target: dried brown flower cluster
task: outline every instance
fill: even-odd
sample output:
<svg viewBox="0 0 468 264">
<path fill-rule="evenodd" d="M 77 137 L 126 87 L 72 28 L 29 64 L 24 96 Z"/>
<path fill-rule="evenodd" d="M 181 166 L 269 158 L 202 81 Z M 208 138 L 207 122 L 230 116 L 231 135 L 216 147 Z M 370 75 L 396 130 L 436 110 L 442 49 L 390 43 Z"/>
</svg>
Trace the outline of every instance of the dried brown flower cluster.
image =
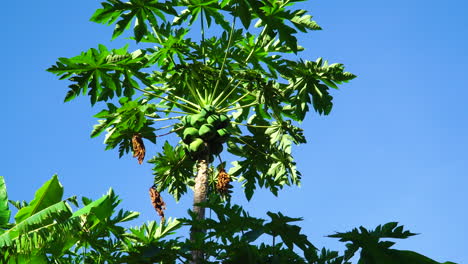
<svg viewBox="0 0 468 264">
<path fill-rule="evenodd" d="M 233 186 L 230 185 L 231 179 L 230 175 L 223 169 L 221 169 L 218 174 L 218 179 L 217 183 L 216 188 L 218 192 L 224 195 L 226 195 L 229 193 L 229 189 Z"/>
<path fill-rule="evenodd" d="M 154 208 L 157 212 L 161 218 L 161 222 L 164 222 L 165 219 L 164 210 L 166 210 L 166 205 L 161 196 L 159 192 L 157 191 L 155 186 L 153 185 L 154 186 L 150 187 L 149 191 L 151 202 Z"/>
<path fill-rule="evenodd" d="M 137 157 L 138 159 L 139 164 L 142 164 L 143 161 L 145 156 L 145 147 L 142 139 L 140 134 L 136 134 L 134 135 L 133 135 L 132 139 L 133 157 Z"/>
</svg>

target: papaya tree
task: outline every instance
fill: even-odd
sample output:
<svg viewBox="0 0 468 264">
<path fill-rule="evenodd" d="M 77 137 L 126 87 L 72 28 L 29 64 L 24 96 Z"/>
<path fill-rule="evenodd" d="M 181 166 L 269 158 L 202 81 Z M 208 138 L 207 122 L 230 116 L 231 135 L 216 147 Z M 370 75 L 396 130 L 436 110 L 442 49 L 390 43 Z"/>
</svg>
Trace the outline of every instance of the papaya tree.
<svg viewBox="0 0 468 264">
<path fill-rule="evenodd" d="M 284 185 L 299 185 L 301 178 L 292 154 L 292 146 L 306 143 L 300 124 L 312 108 L 317 114 L 329 115 L 333 105 L 331 91 L 356 76 L 344 70 L 343 64 L 331 63 L 321 58 L 312 61 L 299 57 L 304 48 L 298 42 L 298 34 L 321 29 L 306 10 L 295 9 L 294 4 L 303 0 L 132 0 L 125 2 L 118 0 L 108 0 L 90 17 L 93 22 L 114 26 L 112 38 L 126 36 L 139 45 L 139 49 L 130 52 L 127 46 L 115 49 L 100 45 L 71 58 L 60 58 L 48 71 L 71 82 L 64 101 L 70 101 L 80 95 L 89 97 L 91 105 L 102 108 L 95 116 L 99 121 L 91 133 L 91 138 L 106 133 L 104 141 L 107 149 L 117 148 L 120 156 L 130 152 L 142 163 L 150 142 L 162 146 L 162 151 L 150 150 L 156 154 L 148 162 L 153 165 L 155 194 L 166 191 L 178 200 L 190 188 L 194 190 L 193 211 L 198 221 L 205 218 L 205 203 L 209 194 L 217 192 L 219 196 L 229 200 L 230 182 L 235 179 L 241 183 L 246 197 L 250 200 L 256 188 L 268 188 L 275 196 Z M 193 226 L 191 236 L 193 241 L 204 237 L 205 229 Z M 192 256 L 194 263 L 201 263 L 203 256 L 201 249 L 193 249 Z M 225 159 L 228 152 L 232 158 L 229 168 Z M 159 142 L 163 136 L 168 136 L 166 142 Z"/>
</svg>

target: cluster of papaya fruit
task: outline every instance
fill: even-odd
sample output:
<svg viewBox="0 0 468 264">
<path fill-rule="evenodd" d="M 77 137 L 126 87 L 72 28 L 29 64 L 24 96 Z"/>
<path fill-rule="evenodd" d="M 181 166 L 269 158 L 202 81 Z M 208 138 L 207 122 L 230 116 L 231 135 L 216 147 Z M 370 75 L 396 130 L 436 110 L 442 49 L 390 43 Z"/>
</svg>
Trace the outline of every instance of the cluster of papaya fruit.
<svg viewBox="0 0 468 264">
<path fill-rule="evenodd" d="M 230 134 L 227 128 L 230 122 L 228 116 L 224 114 L 217 114 L 214 106 L 206 106 L 197 114 L 184 116 L 181 121 L 184 128 L 181 134 L 182 139 L 185 144 L 186 149 L 193 159 L 197 159 L 202 154 L 209 153 L 210 162 L 212 162 L 215 156 L 220 154 L 223 149 L 223 143 L 229 138 Z"/>
</svg>

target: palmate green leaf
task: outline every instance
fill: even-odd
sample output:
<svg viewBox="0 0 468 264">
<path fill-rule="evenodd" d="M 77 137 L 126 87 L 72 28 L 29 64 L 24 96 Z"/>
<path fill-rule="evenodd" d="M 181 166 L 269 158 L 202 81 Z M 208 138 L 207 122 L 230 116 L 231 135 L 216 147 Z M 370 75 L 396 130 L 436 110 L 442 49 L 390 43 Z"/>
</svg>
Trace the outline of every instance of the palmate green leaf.
<svg viewBox="0 0 468 264">
<path fill-rule="evenodd" d="M 229 170 L 229 174 L 233 176 L 237 176 L 239 181 L 243 182 L 243 186 L 245 189 L 246 198 L 250 200 L 256 187 L 257 182 L 260 187 L 269 188 L 272 193 L 277 195 L 279 189 L 281 189 L 284 185 L 299 184 L 301 175 L 298 171 L 290 153 L 290 148 L 284 150 L 280 149 L 276 146 L 271 146 L 267 141 L 263 144 L 259 145 L 260 142 L 252 137 L 245 136 L 237 139 L 232 139 L 228 150 L 232 153 L 242 153 L 244 160 L 233 162 L 233 167 Z M 271 153 L 268 154 L 258 151 L 263 148 L 264 152 Z M 231 151 L 235 148 L 239 150 Z M 242 143 L 246 145 L 241 147 Z"/>
<path fill-rule="evenodd" d="M 187 254 L 184 254 L 181 249 L 184 245 L 176 239 L 162 239 L 173 234 L 181 227 L 181 223 L 176 219 L 169 218 L 168 220 L 164 221 L 159 225 L 154 221 L 147 222 L 141 226 L 129 229 L 130 233 L 125 234 L 123 250 L 122 250 L 125 254 L 119 263 L 176 263 L 176 259 L 181 257 L 188 258 Z"/>
<path fill-rule="evenodd" d="M 145 42 L 157 43 L 161 46 L 148 49 L 151 53 L 149 56 L 149 63 L 153 64 L 156 63 L 162 70 L 166 71 L 170 71 L 174 69 L 176 60 L 179 60 L 181 65 L 185 64 L 185 58 L 189 59 L 189 58 L 193 56 L 189 48 L 194 46 L 197 47 L 191 40 L 186 38 L 186 36 L 189 32 L 189 29 L 185 28 L 180 28 L 176 30 L 171 30 L 169 22 L 164 25 L 160 25 L 158 28 L 159 31 L 166 31 L 163 39 L 150 36 L 145 39 Z M 168 25 L 165 27 L 163 26 Z"/>
<path fill-rule="evenodd" d="M 292 222 L 302 221 L 302 218 L 293 218 L 285 216 L 280 213 L 276 213 L 268 212 L 267 214 L 271 219 L 271 221 L 265 224 L 265 226 L 267 233 L 273 236 L 279 236 L 283 242 L 288 248 L 292 250 L 294 245 L 300 248 L 301 250 L 306 251 L 311 249 L 316 250 L 316 248 L 307 238 L 303 233 L 302 235 L 300 226 L 288 224 Z"/>
<path fill-rule="evenodd" d="M 176 230 L 180 228 L 182 224 L 179 220 L 170 218 L 168 220 L 163 222 L 159 225 L 154 221 L 150 221 L 138 227 L 134 227 L 129 229 L 130 233 L 126 233 L 125 237 L 133 241 L 140 243 L 148 244 L 152 243 L 157 242 L 169 235 L 173 235 Z"/>
<path fill-rule="evenodd" d="M 82 217 L 86 218 L 85 223 L 91 228 L 95 226 L 101 222 L 105 221 L 113 214 L 115 209 L 119 203 L 118 197 L 113 192 L 112 188 L 110 188 L 107 194 L 96 200 L 88 204 L 84 207 L 78 210 L 73 213 L 72 217 Z"/>
<path fill-rule="evenodd" d="M 102 8 L 98 9 L 93 15 L 90 20 L 97 23 L 107 24 L 109 25 L 117 21 L 113 34 L 112 39 L 114 39 L 122 34 L 127 29 L 134 18 L 135 18 L 135 22 L 134 33 L 136 41 L 139 42 L 148 32 L 146 22 L 148 21 L 155 26 L 157 25 L 156 17 L 159 17 L 162 21 L 166 21 L 165 14 L 177 15 L 177 13 L 169 0 L 161 4 L 156 0 L 131 0 L 125 3 L 119 0 L 110 0 L 102 3 Z"/>
<path fill-rule="evenodd" d="M 416 264 L 414 263 L 421 264 L 456 264 L 452 262 L 447 262 L 441 263 L 436 261 L 416 252 L 404 250 L 400 250 L 390 249 L 388 253 L 388 254 L 393 261 L 392 264 L 394 263 L 403 264 Z M 376 263 L 380 263 L 378 259 Z"/>
<path fill-rule="evenodd" d="M 29 205 L 19 210 L 15 216 L 15 220 L 17 224 L 20 223 L 29 217 L 44 209 L 61 201 L 63 193 L 63 187 L 58 180 L 57 175 L 54 175 L 51 179 L 44 184 L 41 188 L 37 190 L 34 198 L 29 204 Z"/>
<path fill-rule="evenodd" d="M 300 61 L 296 63 L 289 62 L 290 66 L 294 68 L 293 75 L 289 77 L 289 85 L 285 93 L 288 98 L 291 105 L 294 110 L 296 116 L 302 121 L 309 109 L 309 104 L 312 103 L 315 110 L 320 114 L 329 114 L 333 105 L 332 101 L 333 97 L 329 94 L 329 89 L 333 88 L 337 89 L 337 85 L 355 78 L 356 76 L 348 72 L 344 72 L 344 66 L 340 64 L 333 64 L 329 65 L 320 58 L 316 62 L 306 61 Z"/>
<path fill-rule="evenodd" d="M 344 257 L 339 255 L 340 254 L 336 251 L 332 251 L 325 248 L 320 249 L 322 250 L 308 250 L 304 252 L 304 256 L 305 258 L 308 262 L 306 263 L 323 264 L 352 264 L 349 262 L 344 261 Z"/>
<path fill-rule="evenodd" d="M 138 87 L 138 83 L 134 81 L 132 72 L 145 66 L 145 53 L 140 50 L 135 51 L 131 54 L 127 52 L 127 46 L 109 51 L 105 46 L 99 44 L 99 49 L 90 49 L 86 52 L 72 58 L 59 58 L 58 62 L 47 70 L 61 77 L 61 79 L 67 79 L 73 82 L 69 87 L 70 89 L 65 98 L 66 103 L 81 94 L 89 94 L 92 106 L 99 101 L 106 101 L 113 98 L 115 95 L 122 96 L 122 87 L 123 89 L 123 95 L 130 98 L 134 93 L 134 87 Z"/>
<path fill-rule="evenodd" d="M 447 262 L 441 263 L 427 257 L 421 254 L 411 251 L 404 250 L 388 249 L 380 247 L 363 247 L 361 251 L 360 258 L 358 263 L 373 264 L 415 264 L 413 263 L 422 264 L 449 264 L 454 262 Z"/>
<path fill-rule="evenodd" d="M 156 106 L 152 104 L 142 102 L 142 100 L 136 100 L 132 101 L 124 97 L 120 101 L 120 107 L 117 106 L 111 103 L 107 103 L 107 107 L 94 116 L 100 118 L 106 118 L 98 120 L 99 124 L 95 125 L 93 130 L 91 133 L 91 137 L 96 137 L 106 130 L 107 132 L 104 142 L 107 145 L 105 150 L 113 149 L 119 146 L 119 153 L 120 157 L 131 150 L 132 143 L 131 142 L 133 136 L 137 134 L 155 144 L 156 142 L 155 128 L 152 126 L 154 122 L 146 116 L 154 115 L 154 113 Z"/>
<path fill-rule="evenodd" d="M 291 122 L 283 122 L 281 126 L 277 121 L 270 123 L 258 115 L 253 114 L 246 125 L 251 135 L 232 137 L 228 142 L 228 151 L 233 154 L 243 159 L 239 161 L 233 162 L 233 166 L 229 171 L 230 175 L 237 176 L 239 181 L 243 182 L 247 199 L 251 198 L 255 189 L 257 184 L 261 187 L 269 188 L 272 193 L 277 195 L 279 189 L 286 185 L 299 185 L 300 181 L 301 175 L 297 168 L 291 153 L 292 142 L 302 143 L 305 140 L 301 134 L 295 135 L 296 139 L 288 134 L 288 131 L 284 128 L 291 129 Z M 256 109 L 258 114 L 260 109 Z"/>
<path fill-rule="evenodd" d="M 291 18 L 291 22 L 293 23 L 296 28 L 305 33 L 309 30 L 321 30 L 321 27 L 313 20 L 311 15 L 306 14 L 307 10 L 297 10 L 292 13 L 293 17 Z"/>
<path fill-rule="evenodd" d="M 369 230 L 361 226 L 359 228 L 355 228 L 351 231 L 342 233 L 339 232 L 335 234 L 328 236 L 330 237 L 339 238 L 341 242 L 354 241 L 363 241 L 370 240 L 377 241 L 381 238 L 393 238 L 404 239 L 416 235 L 416 234 L 404 229 L 404 226 L 399 226 L 397 222 L 390 222 L 383 225 L 377 226 L 375 230 Z"/>
<path fill-rule="evenodd" d="M 246 30 L 247 29 L 251 26 L 250 25 L 252 20 L 252 15 L 250 7 L 248 1 L 243 0 L 239 0 L 241 1 L 238 1 L 238 8 L 235 10 L 239 12 L 237 14 Z"/>
<path fill-rule="evenodd" d="M 194 185 L 193 176 L 194 163 L 187 155 L 183 147 L 179 145 L 174 148 L 167 140 L 163 147 L 163 151 L 155 156 L 147 162 L 153 164 L 154 183 L 159 191 L 167 191 L 178 201 L 182 195 L 187 192 L 187 185 L 191 186 Z"/>
<path fill-rule="evenodd" d="M 253 10 L 260 19 L 255 26 L 260 27 L 265 27 L 267 24 L 267 34 L 271 37 L 279 36 L 278 37 L 280 41 L 295 53 L 298 51 L 297 39 L 294 35 L 298 32 L 293 28 L 284 22 L 294 20 L 294 25 L 302 31 L 306 32 L 306 29 L 318 29 L 315 27 L 311 27 L 310 24 L 314 22 L 305 23 L 301 21 L 303 13 L 301 9 L 294 12 L 286 9 L 288 2 L 283 0 L 279 1 L 268 1 L 268 5 L 259 6 L 258 4 L 253 6 Z"/>
<path fill-rule="evenodd" d="M 0 176 L 0 234 L 2 233 L 1 228 L 6 228 L 8 223 L 9 223 L 11 212 L 9 209 L 8 202 L 8 198 L 7 191 L 5 183 L 4 178 L 3 176 Z"/>
<path fill-rule="evenodd" d="M 442 264 L 427 257 L 415 252 L 403 250 L 397 250 L 389 248 L 396 243 L 389 241 L 380 241 L 381 238 L 393 238 L 404 239 L 416 235 L 407 230 L 404 230 L 404 226 L 398 226 L 397 222 L 391 222 L 384 225 L 380 225 L 374 230 L 369 230 L 363 227 L 355 228 L 351 232 L 338 233 L 328 236 L 330 237 L 339 238 L 340 241 L 345 242 L 351 242 L 346 245 L 347 249 L 345 253 L 346 261 L 353 257 L 354 253 L 360 248 L 361 252 L 359 263 L 374 264 L 408 264 L 412 263 L 431 264 Z"/>
<path fill-rule="evenodd" d="M 190 17 L 189 25 L 191 25 L 200 17 L 203 11 L 203 19 L 206 20 L 208 29 L 211 25 L 213 20 L 226 31 L 230 31 L 230 23 L 225 19 L 223 14 L 219 11 L 222 11 L 222 7 L 218 0 L 208 0 L 210 1 L 202 0 L 191 0 L 185 2 L 187 9 L 183 11 L 184 17 L 179 17 L 178 21 L 179 20 L 186 18 Z"/>
</svg>

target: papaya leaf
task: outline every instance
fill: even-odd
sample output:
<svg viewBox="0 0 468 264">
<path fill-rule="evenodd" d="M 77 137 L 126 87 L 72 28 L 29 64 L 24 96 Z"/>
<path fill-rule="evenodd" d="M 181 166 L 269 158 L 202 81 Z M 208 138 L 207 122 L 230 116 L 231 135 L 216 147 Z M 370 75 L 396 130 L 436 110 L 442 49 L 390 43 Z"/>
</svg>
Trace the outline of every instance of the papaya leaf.
<svg viewBox="0 0 468 264">
<path fill-rule="evenodd" d="M 187 192 L 187 185 L 193 185 L 194 183 L 192 177 L 193 175 L 194 163 L 186 152 L 183 147 L 179 145 L 174 148 L 167 140 L 163 147 L 163 151 L 159 153 L 148 162 L 153 164 L 153 168 L 154 182 L 159 192 L 161 192 L 166 190 L 178 201 L 182 195 Z"/>
<path fill-rule="evenodd" d="M 109 25 L 117 21 L 113 34 L 112 39 L 114 39 L 122 34 L 129 26 L 132 20 L 135 18 L 135 23 L 134 34 L 138 43 L 148 32 L 146 25 L 147 20 L 151 22 L 156 27 L 155 15 L 165 21 L 166 19 L 163 12 L 169 14 L 176 15 L 177 13 L 172 6 L 170 2 L 160 3 L 157 1 L 145 1 L 144 4 L 138 0 L 131 0 L 125 3 L 118 0 L 110 0 L 102 3 L 102 8 L 98 9 L 93 15 L 90 20 L 97 23 L 107 24 Z"/>
<path fill-rule="evenodd" d="M 73 213 L 72 217 L 84 217 L 87 223 L 91 228 L 101 222 L 104 221 L 112 215 L 115 209 L 119 202 L 111 187 L 108 192 L 108 193 L 97 200 L 91 202 L 84 207 L 78 210 Z"/>
<path fill-rule="evenodd" d="M 108 50 L 104 45 L 99 45 L 97 50 L 93 48 L 79 55 L 71 58 L 59 58 L 57 63 L 46 70 L 72 82 L 70 89 L 66 96 L 65 101 L 69 101 L 81 94 L 89 94 L 92 106 L 99 101 L 107 101 L 113 98 L 115 95 L 122 96 L 122 87 L 124 87 L 124 96 L 131 97 L 134 93 L 133 87 L 138 87 L 129 71 L 145 67 L 145 56 L 144 52 L 135 52 L 131 54 L 127 52 L 128 45 L 118 49 Z"/>
<path fill-rule="evenodd" d="M 403 250 L 390 249 L 389 252 L 390 257 L 396 261 L 394 263 L 408 264 L 412 264 L 416 263 L 421 264 L 445 264 L 454 263 L 452 262 L 447 262 L 441 263 L 427 257 L 423 255 L 413 251 Z"/>
</svg>

